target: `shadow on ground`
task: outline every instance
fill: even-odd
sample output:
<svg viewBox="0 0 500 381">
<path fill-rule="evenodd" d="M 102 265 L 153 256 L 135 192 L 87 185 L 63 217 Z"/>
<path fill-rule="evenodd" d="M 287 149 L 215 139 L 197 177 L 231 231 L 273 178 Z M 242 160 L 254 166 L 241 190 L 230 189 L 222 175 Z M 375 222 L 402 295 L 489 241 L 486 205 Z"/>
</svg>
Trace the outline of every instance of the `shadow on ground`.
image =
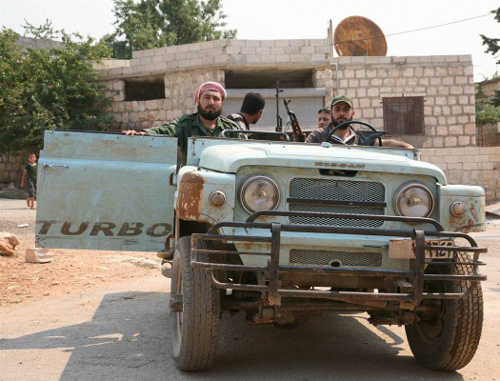
<svg viewBox="0 0 500 381">
<path fill-rule="evenodd" d="M 126 293 L 106 294 L 90 322 L 83 323 L 0 341 L 0 346 L 3 350 L 58 349 L 72 352 L 61 376 L 61 380 L 167 380 L 328 380 L 334 379 L 353 380 L 365 379 L 396 380 L 463 380 L 460 374 L 429 371 L 418 366 L 404 345 L 405 337 L 403 328 L 367 327 L 366 314 L 347 314 L 327 313 L 293 330 L 277 329 L 267 326 L 247 326 L 241 313 L 231 318 L 227 313 L 223 315 L 217 360 L 213 368 L 207 371 L 195 373 L 182 373 L 175 368 L 171 355 L 171 318 L 168 312 L 168 294 L 153 292 L 130 292 Z"/>
</svg>

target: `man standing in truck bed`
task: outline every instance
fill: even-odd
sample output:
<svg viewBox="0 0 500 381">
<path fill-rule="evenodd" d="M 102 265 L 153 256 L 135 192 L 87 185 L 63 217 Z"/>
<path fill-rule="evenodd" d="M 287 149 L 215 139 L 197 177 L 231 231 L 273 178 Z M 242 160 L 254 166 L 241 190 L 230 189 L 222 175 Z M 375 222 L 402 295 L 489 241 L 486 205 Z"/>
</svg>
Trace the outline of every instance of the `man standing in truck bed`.
<svg viewBox="0 0 500 381">
<path fill-rule="evenodd" d="M 250 130 L 250 124 L 256 124 L 259 120 L 263 112 L 265 105 L 265 100 L 261 94 L 254 92 L 250 92 L 245 95 L 241 108 L 239 112 L 228 115 L 229 119 L 234 121 L 243 129 Z"/>
<path fill-rule="evenodd" d="M 177 137 L 182 160 L 182 166 L 186 164 L 188 138 L 192 136 L 200 136 L 219 137 L 224 130 L 232 129 L 240 130 L 240 128 L 236 123 L 221 115 L 222 109 L 222 104 L 226 97 L 226 91 L 218 82 L 206 82 L 199 86 L 195 93 L 195 106 L 196 112 L 190 114 L 186 114 L 174 121 L 165 123 L 158 127 L 154 127 L 143 130 L 139 132 L 134 130 L 122 131 L 127 135 L 138 135 L 160 134 L 173 135 Z M 231 137 L 241 137 L 236 135 Z"/>
</svg>

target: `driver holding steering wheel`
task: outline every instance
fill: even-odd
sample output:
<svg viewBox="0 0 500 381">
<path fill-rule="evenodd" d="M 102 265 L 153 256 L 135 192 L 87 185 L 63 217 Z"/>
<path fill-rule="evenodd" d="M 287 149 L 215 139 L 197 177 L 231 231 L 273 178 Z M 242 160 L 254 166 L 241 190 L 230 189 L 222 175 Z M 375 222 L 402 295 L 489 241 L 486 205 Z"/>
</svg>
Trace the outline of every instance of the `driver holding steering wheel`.
<svg viewBox="0 0 500 381">
<path fill-rule="evenodd" d="M 338 95 L 331 101 L 331 112 L 332 122 L 327 126 L 321 129 L 316 130 L 310 133 L 306 140 L 306 143 L 318 143 L 327 142 L 348 145 L 373 145 L 376 139 L 368 140 L 353 128 L 348 122 L 353 120 L 355 113 L 352 99 L 344 95 Z M 379 139 L 383 133 L 376 133 L 380 146 L 398 148 L 413 149 L 412 145 L 397 140 L 389 139 Z M 368 125 L 363 122 L 352 122 L 354 123 Z"/>
</svg>

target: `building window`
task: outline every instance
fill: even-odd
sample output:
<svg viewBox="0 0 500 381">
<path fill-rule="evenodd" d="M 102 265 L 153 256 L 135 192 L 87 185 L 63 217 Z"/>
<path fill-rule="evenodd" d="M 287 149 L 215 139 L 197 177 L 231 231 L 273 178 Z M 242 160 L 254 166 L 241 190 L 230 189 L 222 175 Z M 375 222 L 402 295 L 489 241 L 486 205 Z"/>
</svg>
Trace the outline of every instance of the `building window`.
<svg viewBox="0 0 500 381">
<path fill-rule="evenodd" d="M 131 79 L 125 80 L 125 101 L 143 101 L 159 99 L 165 99 L 165 86 L 163 77 L 150 77 L 152 78 Z"/>
<path fill-rule="evenodd" d="M 388 97 L 383 99 L 384 127 L 388 134 L 393 135 L 424 135 L 424 101 L 423 97 Z"/>
<path fill-rule="evenodd" d="M 248 69 L 242 70 L 225 70 L 225 85 L 226 89 L 275 89 L 278 80 L 281 89 L 290 88 L 313 88 L 313 69 L 279 70 L 274 68 L 272 69 L 258 69 L 252 70 Z"/>
</svg>

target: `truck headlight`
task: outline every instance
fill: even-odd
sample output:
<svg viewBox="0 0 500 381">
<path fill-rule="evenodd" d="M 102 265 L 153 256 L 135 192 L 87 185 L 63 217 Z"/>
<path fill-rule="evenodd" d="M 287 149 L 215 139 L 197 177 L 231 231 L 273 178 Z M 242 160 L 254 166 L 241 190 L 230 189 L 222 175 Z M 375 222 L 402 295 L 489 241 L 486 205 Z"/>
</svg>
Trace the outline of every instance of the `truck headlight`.
<svg viewBox="0 0 500 381">
<path fill-rule="evenodd" d="M 257 211 L 270 210 L 274 210 L 278 205 L 280 197 L 278 186 L 271 178 L 265 176 L 260 175 L 256 176 L 252 176 L 243 182 L 240 188 L 240 201 L 245 210 L 250 213 L 253 213 Z"/>
<path fill-rule="evenodd" d="M 395 208 L 398 214 L 402 216 L 413 217 L 427 217 L 431 215 L 434 207 L 434 199 L 430 190 L 422 184 L 416 183 L 408 183 L 410 184 L 405 184 L 396 192 L 395 203 Z"/>
</svg>

